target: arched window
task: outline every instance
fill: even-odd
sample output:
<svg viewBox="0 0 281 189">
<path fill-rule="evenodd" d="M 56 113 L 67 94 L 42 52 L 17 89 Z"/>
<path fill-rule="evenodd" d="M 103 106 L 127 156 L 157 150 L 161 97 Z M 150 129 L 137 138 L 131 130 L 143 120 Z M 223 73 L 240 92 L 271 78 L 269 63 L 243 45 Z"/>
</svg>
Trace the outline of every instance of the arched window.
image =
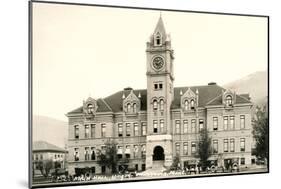
<svg viewBox="0 0 281 189">
<path fill-rule="evenodd" d="M 232 96 L 231 95 L 227 95 L 226 98 L 226 104 L 227 106 L 232 105 Z"/>
<path fill-rule="evenodd" d="M 157 45 L 161 45 L 161 34 L 158 32 L 155 37 L 155 44 Z"/>
<path fill-rule="evenodd" d="M 185 100 L 184 103 L 184 110 L 186 110 L 187 112 L 188 108 L 188 104 L 189 106 L 188 100 Z"/>
<path fill-rule="evenodd" d="M 92 114 L 94 111 L 94 106 L 92 104 L 88 104 L 87 108 L 88 114 Z"/>
<path fill-rule="evenodd" d="M 194 102 L 193 98 L 190 102 L 191 106 L 191 109 L 194 109 L 195 108 L 194 105 L 195 107 Z"/>
<path fill-rule="evenodd" d="M 130 113 L 131 111 L 131 104 L 129 102 L 127 105 L 127 112 Z"/>
<path fill-rule="evenodd" d="M 156 99 L 154 100 L 153 101 L 153 110 L 157 110 L 158 106 L 157 108 L 158 104 Z"/>
<path fill-rule="evenodd" d="M 136 113 L 137 111 L 137 106 L 135 102 L 133 105 L 133 113 Z"/>
<path fill-rule="evenodd" d="M 160 110 L 163 111 L 164 109 L 164 100 L 162 98 L 160 101 Z"/>
</svg>

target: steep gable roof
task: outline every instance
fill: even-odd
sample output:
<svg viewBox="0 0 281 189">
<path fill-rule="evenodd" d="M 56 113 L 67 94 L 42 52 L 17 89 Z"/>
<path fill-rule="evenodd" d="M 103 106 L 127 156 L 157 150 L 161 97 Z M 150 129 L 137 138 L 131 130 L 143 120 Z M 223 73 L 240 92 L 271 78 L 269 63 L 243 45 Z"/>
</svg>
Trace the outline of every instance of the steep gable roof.
<svg viewBox="0 0 281 189">
<path fill-rule="evenodd" d="M 222 105 L 222 93 L 225 89 L 215 84 L 210 85 L 199 86 L 183 87 L 174 87 L 174 99 L 170 108 L 175 109 L 180 108 L 181 98 L 181 91 L 183 95 L 189 88 L 195 93 L 197 89 L 199 97 L 198 103 L 198 107 L 204 107 L 208 105 Z M 125 90 L 119 91 L 107 97 L 102 99 L 98 99 L 97 102 L 98 107 L 97 112 L 123 112 L 123 97 L 127 97 L 131 91 L 138 97 L 140 93 L 141 110 L 146 112 L 147 108 L 147 89 L 139 89 L 135 90 L 131 89 L 129 90 Z M 236 103 L 239 104 L 247 103 L 251 103 L 251 102 L 246 95 L 239 96 L 241 95 L 236 94 Z M 70 114 L 83 113 L 83 108 L 82 106 L 68 113 Z"/>
</svg>

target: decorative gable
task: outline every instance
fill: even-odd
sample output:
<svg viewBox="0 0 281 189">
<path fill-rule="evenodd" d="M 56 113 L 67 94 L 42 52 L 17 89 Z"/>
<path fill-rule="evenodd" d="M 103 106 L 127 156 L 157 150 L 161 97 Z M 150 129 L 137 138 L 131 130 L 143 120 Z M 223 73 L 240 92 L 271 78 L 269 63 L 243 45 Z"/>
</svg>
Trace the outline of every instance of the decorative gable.
<svg viewBox="0 0 281 189">
<path fill-rule="evenodd" d="M 196 88 L 196 95 L 189 87 L 186 92 L 181 96 L 181 106 L 184 111 L 195 110 L 198 105 L 198 91 Z M 179 93 L 182 94 L 182 91 Z"/>
<path fill-rule="evenodd" d="M 231 91 L 232 90 L 226 89 L 228 90 L 222 91 L 222 101 L 224 105 L 228 107 L 231 107 L 235 104 L 236 100 L 236 93 Z"/>
<path fill-rule="evenodd" d="M 128 96 L 124 98 L 123 103 L 123 109 L 125 113 L 132 114 L 139 112 L 140 108 L 140 100 L 133 92 L 133 90 L 131 90 Z"/>
<path fill-rule="evenodd" d="M 97 105 L 97 101 L 94 99 L 90 97 L 85 101 L 83 101 L 83 113 L 87 115 L 95 115 L 98 107 Z"/>
</svg>

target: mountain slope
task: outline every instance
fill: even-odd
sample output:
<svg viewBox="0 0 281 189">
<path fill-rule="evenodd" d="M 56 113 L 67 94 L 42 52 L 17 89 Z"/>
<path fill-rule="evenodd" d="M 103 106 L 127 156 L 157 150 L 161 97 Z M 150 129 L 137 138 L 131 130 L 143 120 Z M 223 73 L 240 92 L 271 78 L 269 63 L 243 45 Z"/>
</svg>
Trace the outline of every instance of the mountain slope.
<svg viewBox="0 0 281 189">
<path fill-rule="evenodd" d="M 265 71 L 258 71 L 260 72 L 256 72 L 238 80 L 231 82 L 223 86 L 224 87 L 235 91 L 238 93 L 249 93 L 252 101 L 256 104 L 258 105 L 262 105 L 266 103 L 267 102 L 268 90 L 267 92 L 268 85 L 268 81 L 267 72 Z"/>
<path fill-rule="evenodd" d="M 67 140 L 68 130 L 67 122 L 48 117 L 44 116 L 33 115 L 33 141 L 37 141 L 40 140 L 45 141 L 58 146 L 62 148 L 64 148 Z"/>
</svg>

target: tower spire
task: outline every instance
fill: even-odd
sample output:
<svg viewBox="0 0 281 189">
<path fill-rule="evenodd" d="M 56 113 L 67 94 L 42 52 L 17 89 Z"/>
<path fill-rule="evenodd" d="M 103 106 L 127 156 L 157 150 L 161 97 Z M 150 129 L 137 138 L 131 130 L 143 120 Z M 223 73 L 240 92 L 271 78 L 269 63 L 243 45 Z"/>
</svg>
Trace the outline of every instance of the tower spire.
<svg viewBox="0 0 281 189">
<path fill-rule="evenodd" d="M 153 34 L 156 35 L 158 33 L 159 33 L 165 38 L 166 37 L 166 33 L 164 25 L 162 18 L 162 17 L 161 13 L 162 14 L 160 11 L 160 17 L 159 18 Z"/>
</svg>

